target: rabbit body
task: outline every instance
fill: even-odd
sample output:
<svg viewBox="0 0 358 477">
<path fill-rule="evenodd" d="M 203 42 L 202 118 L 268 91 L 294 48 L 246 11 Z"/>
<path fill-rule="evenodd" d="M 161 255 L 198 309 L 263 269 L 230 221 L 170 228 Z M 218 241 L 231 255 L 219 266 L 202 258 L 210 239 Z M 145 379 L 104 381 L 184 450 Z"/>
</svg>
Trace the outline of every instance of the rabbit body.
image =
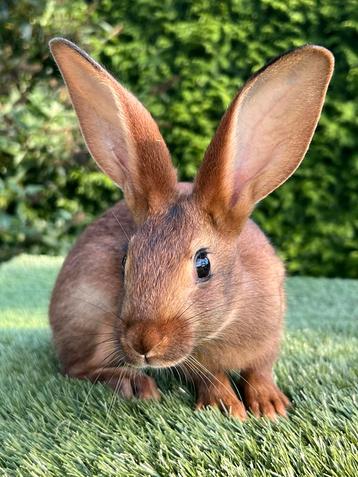
<svg viewBox="0 0 358 477">
<path fill-rule="evenodd" d="M 77 378 L 106 382 L 124 397 L 159 398 L 155 380 L 144 373 L 146 368 L 177 368 L 196 385 L 196 407 L 217 406 L 223 411 L 241 419 L 246 417 L 245 405 L 257 416 L 285 415 L 289 401 L 273 381 L 272 368 L 278 354 L 285 308 L 284 283 L 284 267 L 265 235 L 249 217 L 256 203 L 285 181 L 302 161 L 317 123 L 333 67 L 333 56 L 322 47 L 308 46 L 283 56 L 261 71 L 247 83 L 232 102 L 207 150 L 203 163 L 193 185 L 178 183 L 167 148 L 152 118 L 139 101 L 87 55 L 67 40 L 54 39 L 51 48 L 69 89 L 88 148 L 98 164 L 123 190 L 125 199 L 107 211 L 84 231 L 63 264 L 53 292 L 50 307 L 50 319 L 55 345 L 64 373 Z M 243 402 L 238 397 L 229 378 L 230 371 L 240 371 Z"/>
<path fill-rule="evenodd" d="M 229 266 L 225 270 L 225 278 L 212 289 L 208 290 L 209 295 L 197 300 L 189 309 L 187 319 L 199 313 L 203 315 L 211 313 L 216 313 L 221 321 L 218 327 L 212 326 L 212 338 L 207 339 L 194 350 L 194 356 L 200 356 L 203 363 L 212 369 L 240 370 L 261 361 L 275 360 L 280 339 L 285 306 L 284 291 L 284 267 L 265 235 L 252 220 L 248 220 L 242 232 L 230 249 Z M 103 355 L 115 350 L 115 341 L 97 345 L 98 341 L 104 341 L 108 333 L 115 333 L 120 317 L 124 285 L 121 261 L 128 242 L 119 223 L 124 227 L 128 236 L 132 237 L 136 231 L 136 227 L 125 204 L 122 200 L 98 219 L 85 230 L 65 260 L 52 295 L 50 314 L 57 352 L 66 373 L 78 368 L 85 367 L 97 350 L 103 348 Z M 151 254 L 162 254 L 161 260 L 166 261 L 166 250 L 153 250 L 148 243 L 148 261 Z M 158 302 L 164 289 L 152 288 L 153 300 Z M 220 329 L 226 320 L 232 321 L 223 334 Z M 201 289 L 200 294 L 207 294 L 206 290 Z M 184 204 L 187 199 L 182 197 Z M 174 279 L 168 275 L 168 280 Z"/>
<path fill-rule="evenodd" d="M 198 375 L 206 368 L 212 373 L 240 370 L 245 373 L 257 368 L 270 371 L 277 356 L 281 334 L 284 310 L 284 267 L 265 235 L 253 221 L 248 220 L 238 238 L 223 244 L 222 237 L 215 237 L 215 231 L 211 231 L 211 249 L 216 242 L 220 243 L 217 274 L 222 271 L 222 279 L 211 286 L 210 281 L 199 290 L 189 290 L 183 304 L 194 303 L 171 327 L 170 354 L 175 354 L 175 348 L 188 344 L 177 342 L 178 332 L 175 328 L 188 321 L 197 332 L 196 345 L 190 352 L 193 358 L 193 365 L 198 367 L 197 360 L 201 365 Z M 120 319 L 124 290 L 124 280 L 121 263 L 129 239 L 139 232 L 125 204 L 122 200 L 98 219 L 86 229 L 66 259 L 53 292 L 50 310 L 50 316 L 56 348 L 65 373 L 71 376 L 80 377 L 95 373 L 107 364 L 109 368 L 120 345 L 121 334 Z M 166 235 L 166 242 L 154 248 L 146 230 L 138 234 L 137 241 L 149 263 L 156 254 L 156 260 L 165 263 L 168 259 L 168 245 L 176 254 L 176 260 L 181 261 L 186 253 L 187 242 L 200 239 L 203 232 L 203 218 L 190 201 L 190 196 L 182 194 L 175 205 L 178 219 L 173 218 L 171 210 L 158 219 L 153 235 L 154 243 L 157 236 Z M 158 279 L 156 285 L 150 288 L 149 302 L 160 303 L 163 295 L 168 293 L 166 283 Z M 150 278 L 155 272 L 143 266 L 142 274 L 137 281 L 144 280 L 150 287 Z M 175 289 L 181 286 L 173 271 L 173 276 L 166 270 L 166 280 L 172 281 Z M 161 323 L 156 316 L 140 316 L 144 324 L 150 321 Z M 185 311 L 181 302 L 178 311 Z M 197 315 L 202 322 L 195 323 Z M 191 372 L 190 363 L 188 368 L 182 368 Z M 184 237 L 178 242 L 180 233 Z M 170 296 L 170 300 L 175 300 L 175 296 Z"/>
</svg>

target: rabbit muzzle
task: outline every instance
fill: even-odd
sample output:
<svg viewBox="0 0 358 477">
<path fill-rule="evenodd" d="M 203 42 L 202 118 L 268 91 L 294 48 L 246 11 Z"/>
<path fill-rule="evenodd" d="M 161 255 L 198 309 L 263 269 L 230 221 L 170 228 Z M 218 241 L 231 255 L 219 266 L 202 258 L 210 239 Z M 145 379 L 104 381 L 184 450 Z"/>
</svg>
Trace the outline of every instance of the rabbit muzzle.
<svg viewBox="0 0 358 477">
<path fill-rule="evenodd" d="M 127 363 L 142 368 L 146 367 L 163 368 L 174 366 L 185 360 L 190 353 L 193 347 L 193 334 L 188 325 L 183 322 L 178 323 L 173 321 L 163 320 L 149 320 L 143 319 L 136 322 L 128 323 L 124 328 L 119 340 L 121 348 Z"/>
</svg>

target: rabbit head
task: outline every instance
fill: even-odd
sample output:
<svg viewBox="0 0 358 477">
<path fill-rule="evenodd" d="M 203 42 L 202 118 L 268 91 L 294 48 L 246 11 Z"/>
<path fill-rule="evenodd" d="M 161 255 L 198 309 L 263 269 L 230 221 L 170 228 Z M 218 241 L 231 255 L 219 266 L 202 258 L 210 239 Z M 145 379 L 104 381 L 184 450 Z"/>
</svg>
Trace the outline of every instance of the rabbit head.
<svg viewBox="0 0 358 477">
<path fill-rule="evenodd" d="M 238 289 L 238 284 L 251 264 L 245 262 L 244 242 L 237 241 L 255 204 L 283 183 L 300 164 L 308 148 L 319 118 L 333 69 L 333 55 L 325 48 L 308 45 L 284 55 L 261 70 L 244 85 L 232 102 L 222 120 L 208 148 L 192 189 L 188 187 L 180 189 L 168 150 L 156 124 L 144 106 L 97 63 L 75 45 L 65 39 L 53 39 L 49 45 L 66 83 L 89 151 L 101 169 L 122 189 L 126 203 L 137 225 L 136 232 L 129 238 L 124 255 L 119 248 L 118 263 L 122 262 L 122 297 L 118 327 L 118 340 L 127 362 L 139 366 L 167 367 L 180 363 L 203 343 L 224 335 L 229 323 L 239 318 L 233 302 L 246 292 L 244 288 Z"/>
</svg>

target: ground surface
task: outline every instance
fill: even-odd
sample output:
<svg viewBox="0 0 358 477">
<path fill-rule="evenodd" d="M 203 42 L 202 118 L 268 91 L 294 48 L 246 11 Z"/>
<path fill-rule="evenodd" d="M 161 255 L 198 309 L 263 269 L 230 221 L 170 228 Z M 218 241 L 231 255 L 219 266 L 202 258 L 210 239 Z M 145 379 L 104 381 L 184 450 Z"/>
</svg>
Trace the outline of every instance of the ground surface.
<svg viewBox="0 0 358 477">
<path fill-rule="evenodd" d="M 276 368 L 277 382 L 295 403 L 289 418 L 276 423 L 250 418 L 245 424 L 226 418 L 216 411 L 192 412 L 193 397 L 185 387 L 173 380 L 159 379 L 164 399 L 159 403 L 114 400 L 111 391 L 102 386 L 67 379 L 60 376 L 51 344 L 46 314 L 49 294 L 61 260 L 56 258 L 22 256 L 0 267 L 0 475 L 43 476 L 248 476 L 358 476 L 357 442 L 358 438 L 357 381 L 358 369 L 358 281 L 291 278 L 288 283 L 289 305 L 286 335 L 281 359 Z"/>
</svg>

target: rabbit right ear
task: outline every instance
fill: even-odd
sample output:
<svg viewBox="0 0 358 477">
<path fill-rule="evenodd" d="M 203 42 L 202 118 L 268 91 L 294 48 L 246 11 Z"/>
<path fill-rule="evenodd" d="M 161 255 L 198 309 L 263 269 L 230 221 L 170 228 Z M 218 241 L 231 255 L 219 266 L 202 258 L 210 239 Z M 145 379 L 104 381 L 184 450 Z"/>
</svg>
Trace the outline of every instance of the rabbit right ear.
<svg viewBox="0 0 358 477">
<path fill-rule="evenodd" d="M 150 114 L 138 100 L 97 63 L 70 41 L 60 38 L 56 38 L 50 41 L 50 48 L 67 86 L 80 123 L 81 129 L 89 151 L 102 170 L 123 190 L 126 201 L 137 222 L 143 221 L 148 214 L 159 212 L 174 198 L 176 185 L 176 172 L 171 162 L 169 152 L 156 124 Z"/>
<path fill-rule="evenodd" d="M 242 89 L 234 99 L 224 117 L 208 149 L 194 185 L 194 194 L 200 205 L 213 219 L 215 223 L 237 232 L 252 210 L 255 204 L 287 180 L 300 164 L 309 146 L 320 115 L 328 85 L 332 75 L 334 62 L 333 55 L 323 47 L 308 45 L 282 56 L 257 73 Z"/>
</svg>

